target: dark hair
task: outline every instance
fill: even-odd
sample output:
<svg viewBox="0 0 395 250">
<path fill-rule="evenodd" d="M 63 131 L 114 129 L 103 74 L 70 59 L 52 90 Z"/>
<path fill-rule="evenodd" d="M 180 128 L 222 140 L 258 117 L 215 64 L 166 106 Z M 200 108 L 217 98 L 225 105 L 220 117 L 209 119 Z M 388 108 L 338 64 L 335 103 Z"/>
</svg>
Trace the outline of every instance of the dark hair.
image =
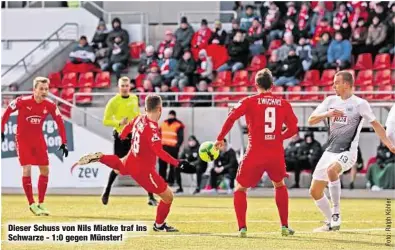
<svg viewBox="0 0 395 250">
<path fill-rule="evenodd" d="M 169 116 L 170 115 L 176 116 L 176 112 L 174 110 L 170 110 L 169 112 Z"/>
<path fill-rule="evenodd" d="M 159 107 L 157 106 L 161 106 L 162 102 L 162 100 L 160 96 L 156 94 L 149 94 L 145 99 L 145 104 L 146 112 L 150 112 L 154 111 Z"/>
<path fill-rule="evenodd" d="M 352 74 L 348 71 L 341 71 L 337 72 L 335 76 L 342 76 L 342 80 L 345 82 L 349 83 L 352 87 L 354 84 L 354 78 Z"/>
<path fill-rule="evenodd" d="M 80 40 L 84 40 L 87 41 L 87 37 L 86 36 L 82 36 L 81 35 Z"/>
<path fill-rule="evenodd" d="M 264 68 L 257 73 L 255 78 L 255 82 L 258 87 L 267 90 L 271 88 L 273 84 L 273 77 L 271 72 L 268 68 Z"/>
</svg>

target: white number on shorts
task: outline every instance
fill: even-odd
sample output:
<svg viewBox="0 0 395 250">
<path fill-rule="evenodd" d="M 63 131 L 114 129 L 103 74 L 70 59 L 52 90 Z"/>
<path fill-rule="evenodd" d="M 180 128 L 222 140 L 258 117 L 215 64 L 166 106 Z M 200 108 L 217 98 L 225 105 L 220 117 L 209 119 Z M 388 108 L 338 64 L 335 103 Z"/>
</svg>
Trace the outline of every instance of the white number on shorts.
<svg viewBox="0 0 395 250">
<path fill-rule="evenodd" d="M 273 107 L 267 107 L 265 111 L 265 133 L 273 133 L 275 129 L 275 121 L 276 123 L 275 114 L 275 108 Z"/>
<path fill-rule="evenodd" d="M 340 160 L 344 162 L 342 163 L 347 163 L 348 159 L 348 157 L 344 155 L 341 155 Z"/>
<path fill-rule="evenodd" d="M 136 155 L 140 152 L 139 151 L 140 135 L 137 129 L 135 125 L 132 131 L 132 144 L 131 149 L 134 154 L 135 155 Z"/>
</svg>

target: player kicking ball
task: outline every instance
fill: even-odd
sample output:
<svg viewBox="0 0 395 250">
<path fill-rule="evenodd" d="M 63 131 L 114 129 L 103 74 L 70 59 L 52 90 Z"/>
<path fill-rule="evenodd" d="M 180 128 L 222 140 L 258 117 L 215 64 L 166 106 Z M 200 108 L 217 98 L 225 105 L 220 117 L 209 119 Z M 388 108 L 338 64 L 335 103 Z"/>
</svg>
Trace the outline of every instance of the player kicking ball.
<svg viewBox="0 0 395 250">
<path fill-rule="evenodd" d="M 315 110 L 309 118 L 308 122 L 310 126 L 327 119 L 329 123 L 329 131 L 328 146 L 318 163 L 313 174 L 313 178 L 310 189 L 310 194 L 325 217 L 326 221 L 324 225 L 314 230 L 316 232 L 322 232 L 335 230 L 339 230 L 341 225 L 340 206 L 341 186 L 339 178 L 342 173 L 350 169 L 355 163 L 357 159 L 357 151 L 360 133 L 365 119 L 371 124 L 375 132 L 384 144 L 389 148 L 391 152 L 395 153 L 395 147 L 386 136 L 386 132 L 380 123 L 378 122 L 367 101 L 353 94 L 354 79 L 351 73 L 344 71 L 340 71 L 335 75 L 333 85 L 336 95 L 327 97 Z M 333 207 L 332 210 L 328 199 L 323 192 L 329 182 L 329 191 Z"/>
<path fill-rule="evenodd" d="M 224 139 L 232 127 L 236 120 L 245 115 L 248 131 L 249 143 L 246 152 L 238 170 L 236 179 L 238 183 L 234 192 L 234 206 L 238 223 L 240 237 L 246 237 L 247 231 L 246 219 L 247 203 L 246 192 L 248 188 L 256 186 L 262 177 L 263 173 L 267 172 L 275 188 L 275 199 L 281 222 L 281 232 L 283 236 L 293 235 L 295 231 L 288 227 L 288 191 L 283 179 L 287 176 L 284 155 L 283 140 L 291 137 L 297 133 L 297 119 L 289 103 L 281 98 L 275 96 L 270 92 L 273 85 L 273 77 L 269 69 L 263 69 L 256 74 L 255 82 L 258 94 L 244 98 L 237 104 L 229 114 L 224 124 L 215 144 L 216 148 L 221 148 L 224 144 Z M 283 133 L 283 124 L 288 128 Z"/>
<path fill-rule="evenodd" d="M 153 231 L 178 232 L 177 229 L 166 224 L 165 221 L 169 213 L 173 198 L 173 192 L 168 186 L 166 182 L 156 171 L 156 156 L 172 165 L 181 168 L 183 172 L 194 173 L 197 169 L 186 161 L 179 161 L 175 159 L 162 149 L 161 139 L 158 124 L 162 111 L 162 101 L 160 96 L 152 94 L 146 97 L 145 102 L 145 106 L 146 114 L 138 116 L 125 126 L 120 135 L 121 140 L 127 139 L 127 135 L 131 132 L 131 148 L 127 156 L 121 160 L 115 155 L 105 155 L 102 153 L 95 153 L 84 156 L 78 161 L 77 165 L 83 165 L 99 161 L 123 175 L 129 175 L 141 186 L 148 192 L 157 194 L 161 199 L 157 208 L 156 220 L 153 227 Z"/>
<path fill-rule="evenodd" d="M 49 163 L 46 143 L 42 131 L 43 123 L 49 114 L 53 117 L 58 127 L 59 134 L 62 140 L 62 144 L 59 149 L 63 151 L 63 156 L 68 157 L 68 150 L 66 144 L 66 136 L 64 124 L 60 113 L 55 103 L 47 98 L 49 87 L 49 79 L 42 77 L 36 77 L 33 82 L 33 95 L 19 97 L 11 102 L 4 112 L 1 123 L 1 132 L 2 142 L 4 138 L 5 125 L 13 112 L 18 111 L 17 122 L 17 130 L 15 138 L 18 157 L 21 166 L 23 175 L 22 180 L 23 188 L 29 204 L 29 208 L 32 213 L 38 216 L 43 215 L 49 215 L 49 212 L 44 204 L 44 200 L 47 188 L 49 169 Z M 31 176 L 31 165 L 38 165 L 40 172 L 38 183 L 38 204 L 36 204 L 33 195 Z"/>
</svg>

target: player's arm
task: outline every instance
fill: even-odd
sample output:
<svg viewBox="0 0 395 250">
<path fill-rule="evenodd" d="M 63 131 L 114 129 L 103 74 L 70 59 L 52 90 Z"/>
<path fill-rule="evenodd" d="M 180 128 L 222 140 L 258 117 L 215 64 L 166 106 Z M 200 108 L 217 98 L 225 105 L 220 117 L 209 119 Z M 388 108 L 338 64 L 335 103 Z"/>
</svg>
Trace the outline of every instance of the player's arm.
<svg viewBox="0 0 395 250">
<path fill-rule="evenodd" d="M 286 114 L 284 122 L 285 126 L 286 124 L 286 129 L 287 130 L 283 131 L 282 136 L 283 140 L 290 138 L 295 135 L 298 131 L 298 127 L 297 126 L 298 120 L 291 106 L 288 102 L 284 101 L 284 103 L 286 106 L 285 110 Z"/>
<path fill-rule="evenodd" d="M 160 136 L 159 135 L 158 130 L 156 127 L 155 129 L 151 129 L 149 136 L 150 141 L 151 139 L 151 144 L 150 144 L 152 149 L 159 158 L 164 161 L 176 167 L 179 165 L 179 161 L 173 157 L 165 151 L 163 149 Z"/>
<path fill-rule="evenodd" d="M 122 121 L 114 119 L 114 106 L 115 98 L 111 98 L 113 99 L 110 99 L 105 108 L 103 120 L 103 125 L 116 128 L 120 126 L 120 122 Z"/>
<path fill-rule="evenodd" d="M 395 104 L 394 104 L 389 113 L 388 116 L 386 123 L 386 134 L 389 139 L 390 139 L 393 144 L 395 144 Z"/>
<path fill-rule="evenodd" d="M 137 117 L 133 119 L 133 120 L 126 124 L 122 130 L 121 134 L 119 136 L 120 139 L 123 140 L 127 139 L 128 136 L 131 132 L 135 122 L 137 118 Z"/>
<path fill-rule="evenodd" d="M 20 105 L 20 98 L 16 98 L 18 99 L 13 100 L 7 107 L 5 111 L 2 116 L 1 121 L 1 132 L 2 140 L 3 142 L 4 138 L 5 125 L 8 121 L 11 114 L 19 109 Z"/>
<path fill-rule="evenodd" d="M 62 144 L 66 144 L 67 142 L 66 132 L 65 129 L 64 122 L 62 118 L 62 116 L 56 104 L 52 103 L 51 102 L 52 107 L 49 110 L 50 113 L 52 117 L 56 123 L 58 128 L 58 132 L 62 140 Z"/>
<path fill-rule="evenodd" d="M 331 97 L 327 97 L 314 111 L 311 115 L 308 120 L 308 124 L 311 126 L 319 123 L 329 117 L 338 116 L 342 116 L 343 114 L 343 112 L 338 110 L 332 109 L 334 110 L 329 110 L 329 98 Z"/>
<path fill-rule="evenodd" d="M 225 137 L 229 132 L 233 126 L 234 122 L 237 120 L 246 113 L 247 108 L 247 104 L 246 100 L 248 99 L 242 99 L 231 111 L 228 116 L 225 122 L 222 127 L 221 131 L 217 138 L 217 141 L 223 141 Z"/>
</svg>

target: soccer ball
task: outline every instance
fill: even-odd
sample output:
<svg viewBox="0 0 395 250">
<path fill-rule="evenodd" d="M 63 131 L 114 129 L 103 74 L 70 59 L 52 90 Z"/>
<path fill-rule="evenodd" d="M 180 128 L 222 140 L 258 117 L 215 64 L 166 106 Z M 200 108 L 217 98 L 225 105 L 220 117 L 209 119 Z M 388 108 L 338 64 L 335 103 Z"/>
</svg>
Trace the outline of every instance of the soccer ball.
<svg viewBox="0 0 395 250">
<path fill-rule="evenodd" d="M 206 162 L 211 162 L 218 158 L 219 154 L 219 150 L 215 148 L 214 144 L 215 143 L 211 141 L 207 141 L 207 142 L 202 143 L 199 148 L 199 155 L 202 160 Z"/>
</svg>

